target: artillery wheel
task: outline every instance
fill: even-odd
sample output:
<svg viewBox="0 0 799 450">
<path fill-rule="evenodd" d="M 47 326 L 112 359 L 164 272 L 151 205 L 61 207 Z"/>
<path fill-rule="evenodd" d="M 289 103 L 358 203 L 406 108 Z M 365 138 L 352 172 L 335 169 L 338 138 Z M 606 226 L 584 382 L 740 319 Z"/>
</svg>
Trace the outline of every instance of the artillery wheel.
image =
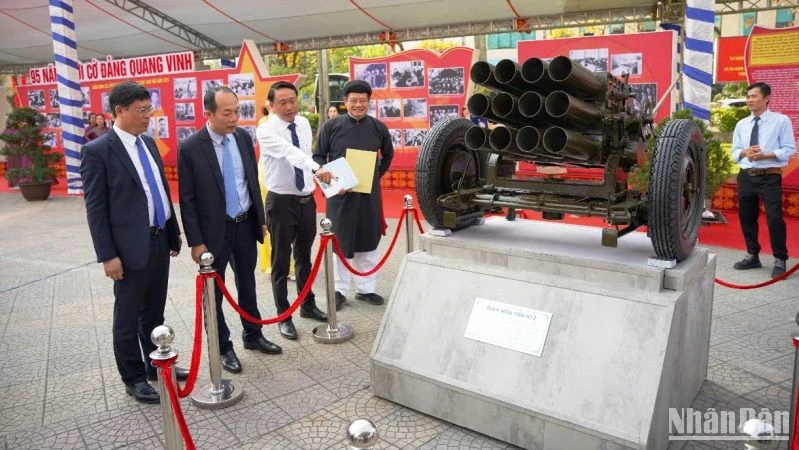
<svg viewBox="0 0 799 450">
<path fill-rule="evenodd" d="M 482 163 L 478 154 L 465 146 L 464 137 L 467 129 L 473 125 L 471 121 L 456 117 L 451 117 L 443 120 L 434 126 L 427 135 L 420 149 L 416 165 L 416 193 L 420 208 L 426 220 L 435 228 L 445 228 L 443 216 L 445 211 L 452 211 L 456 213 L 456 224 L 455 229 L 464 228 L 472 224 L 476 217 L 482 217 L 483 208 L 477 205 L 459 204 L 450 202 L 446 208 L 438 202 L 440 196 L 453 192 L 458 188 L 469 188 L 474 187 L 482 171 Z"/>
<path fill-rule="evenodd" d="M 680 261 L 686 259 L 693 250 L 698 236 L 703 205 L 706 170 L 706 147 L 700 130 L 693 120 L 685 119 L 675 119 L 668 123 L 657 138 L 650 173 L 648 196 L 648 227 L 653 246 L 658 257 Z"/>
</svg>

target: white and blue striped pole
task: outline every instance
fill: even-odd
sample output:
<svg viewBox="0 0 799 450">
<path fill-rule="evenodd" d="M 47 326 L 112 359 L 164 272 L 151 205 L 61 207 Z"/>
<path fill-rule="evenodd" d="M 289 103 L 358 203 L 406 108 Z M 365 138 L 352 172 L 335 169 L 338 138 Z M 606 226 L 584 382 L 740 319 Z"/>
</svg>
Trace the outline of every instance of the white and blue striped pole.
<svg viewBox="0 0 799 450">
<path fill-rule="evenodd" d="M 49 0 L 49 5 L 51 29 L 57 78 L 61 121 L 61 134 L 65 158 L 68 194 L 82 194 L 82 183 L 79 172 L 80 166 L 80 153 L 84 140 L 83 103 L 80 82 L 75 32 L 73 0 Z"/>
<path fill-rule="evenodd" d="M 714 28 L 714 0 L 688 0 L 686 5 L 684 63 L 683 69 L 684 79 L 684 106 L 692 111 L 694 116 L 706 121 L 710 120 L 711 87 L 712 81 Z"/>
</svg>

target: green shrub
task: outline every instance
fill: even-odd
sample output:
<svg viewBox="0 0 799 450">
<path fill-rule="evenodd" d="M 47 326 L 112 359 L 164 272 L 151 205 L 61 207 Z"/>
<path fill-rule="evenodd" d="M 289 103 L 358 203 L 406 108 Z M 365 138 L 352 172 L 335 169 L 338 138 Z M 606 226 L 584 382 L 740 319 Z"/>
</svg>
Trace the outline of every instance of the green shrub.
<svg viewBox="0 0 799 450">
<path fill-rule="evenodd" d="M 711 110 L 711 125 L 715 127 L 720 131 L 725 132 L 732 132 L 734 129 L 736 124 L 742 119 L 748 116 L 751 113 L 747 107 L 729 107 L 725 108 L 715 108 Z"/>
<path fill-rule="evenodd" d="M 318 131 L 319 123 L 319 114 L 317 113 L 305 113 L 304 115 L 308 120 L 310 124 L 313 134 L 313 136 L 316 136 Z"/>
<path fill-rule="evenodd" d="M 0 154 L 7 157 L 14 156 L 27 158 L 31 164 L 27 167 L 8 169 L 5 174 L 6 179 L 12 184 L 27 183 L 41 183 L 54 180 L 56 175 L 58 162 L 64 157 L 61 153 L 53 152 L 50 146 L 44 144 L 42 132 L 47 123 L 46 117 L 30 107 L 14 108 L 6 117 L 6 129 L 0 136 L 0 141 L 5 142 L 5 147 L 0 150 Z"/>
</svg>

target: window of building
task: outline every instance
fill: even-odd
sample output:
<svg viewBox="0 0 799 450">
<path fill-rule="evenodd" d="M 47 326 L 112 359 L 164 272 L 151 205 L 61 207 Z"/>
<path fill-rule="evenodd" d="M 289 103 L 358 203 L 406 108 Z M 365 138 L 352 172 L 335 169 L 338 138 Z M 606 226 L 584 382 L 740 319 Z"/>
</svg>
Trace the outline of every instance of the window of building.
<svg viewBox="0 0 799 450">
<path fill-rule="evenodd" d="M 656 25 L 654 21 L 647 21 L 639 24 L 639 31 L 642 32 L 652 32 L 656 30 Z"/>
<path fill-rule="evenodd" d="M 781 28 L 790 27 L 794 26 L 795 14 L 792 8 L 785 8 L 783 9 L 779 9 L 776 11 L 776 15 L 775 28 Z"/>
<path fill-rule="evenodd" d="M 488 49 L 509 49 L 516 48 L 518 41 L 535 39 L 534 33 L 508 32 L 510 33 L 497 33 L 488 35 L 487 44 Z"/>
</svg>

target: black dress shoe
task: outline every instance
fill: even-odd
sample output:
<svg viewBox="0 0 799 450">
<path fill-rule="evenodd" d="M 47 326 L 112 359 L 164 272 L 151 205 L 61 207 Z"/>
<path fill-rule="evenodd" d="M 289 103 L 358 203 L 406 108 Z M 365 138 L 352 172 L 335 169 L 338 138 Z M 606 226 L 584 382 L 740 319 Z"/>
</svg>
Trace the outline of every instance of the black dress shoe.
<svg viewBox="0 0 799 450">
<path fill-rule="evenodd" d="M 279 331 L 282 336 L 287 339 L 292 340 L 298 340 L 298 335 L 296 329 L 291 319 L 287 320 L 279 323 Z"/>
<path fill-rule="evenodd" d="M 366 294 L 356 293 L 356 299 L 367 302 L 373 305 L 382 305 L 385 301 L 383 297 L 375 293 L 370 293 Z"/>
<path fill-rule="evenodd" d="M 282 348 L 276 344 L 269 341 L 262 336 L 253 341 L 244 341 L 244 348 L 246 349 L 257 350 L 263 353 L 270 354 L 278 354 L 282 353 Z"/>
<path fill-rule="evenodd" d="M 308 318 L 316 320 L 322 322 L 327 322 L 328 318 L 327 314 L 314 305 L 312 309 L 305 310 L 303 307 L 300 311 L 300 316 L 304 318 Z"/>
<path fill-rule="evenodd" d="M 131 385 L 126 385 L 125 389 L 127 394 L 134 397 L 135 400 L 142 403 L 152 404 L 156 404 L 160 402 L 160 397 L 158 392 L 146 381 L 142 381 Z"/>
<path fill-rule="evenodd" d="M 178 367 L 173 367 L 173 372 L 175 373 L 177 381 L 185 381 L 188 379 L 189 371 L 190 370 Z M 149 372 L 147 377 L 148 381 L 157 381 L 160 370 L 157 372 Z"/>
<path fill-rule="evenodd" d="M 223 368 L 227 371 L 231 373 L 242 373 L 242 366 L 233 349 L 221 354 L 221 363 Z"/>
<path fill-rule="evenodd" d="M 335 293 L 335 297 L 336 311 L 340 311 L 343 305 L 347 300 L 346 296 L 337 291 Z"/>
<path fill-rule="evenodd" d="M 733 267 L 736 270 L 747 270 L 757 268 L 761 268 L 762 265 L 757 254 L 748 254 L 740 261 L 735 263 Z"/>
</svg>

